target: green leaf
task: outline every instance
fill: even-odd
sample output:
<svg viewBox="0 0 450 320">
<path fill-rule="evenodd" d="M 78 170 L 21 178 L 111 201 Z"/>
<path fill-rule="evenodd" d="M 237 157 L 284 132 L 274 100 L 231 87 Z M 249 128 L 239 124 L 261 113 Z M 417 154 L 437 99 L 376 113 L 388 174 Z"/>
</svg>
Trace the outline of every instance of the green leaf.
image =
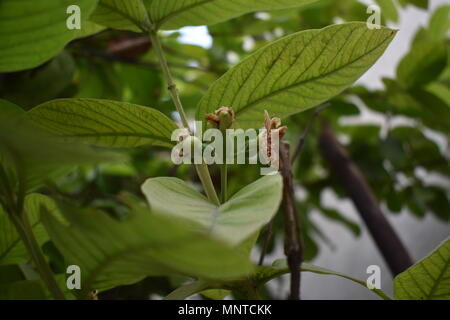
<svg viewBox="0 0 450 320">
<path fill-rule="evenodd" d="M 180 300 L 185 299 L 194 294 L 214 289 L 216 294 L 220 290 L 227 290 L 238 291 L 242 289 L 250 279 L 252 284 L 259 288 L 268 282 L 283 275 L 290 273 L 287 263 L 285 259 L 279 259 L 274 262 L 272 266 L 258 266 L 256 269 L 248 279 L 244 279 L 229 281 L 220 281 L 200 280 L 192 282 L 178 288 L 164 298 L 167 300 Z M 368 289 L 365 282 L 341 273 L 320 267 L 307 263 L 302 263 L 300 270 L 303 272 L 309 272 L 319 274 L 336 276 L 350 280 Z M 392 299 L 386 295 L 382 290 L 374 289 L 370 290 L 386 301 Z"/>
<path fill-rule="evenodd" d="M 187 228 L 201 231 L 235 246 L 250 238 L 271 220 L 279 207 L 282 196 L 282 177 L 278 175 L 266 176 L 243 188 L 225 203 L 218 207 L 211 203 L 201 194 L 182 180 L 175 178 L 155 178 L 149 179 L 143 184 L 142 189 L 151 207 L 161 214 L 184 221 Z"/>
<path fill-rule="evenodd" d="M 82 28 L 80 30 L 76 30 L 76 34 L 74 38 L 75 39 L 79 39 L 91 36 L 100 32 L 106 29 L 104 26 L 96 24 L 96 23 L 89 21 L 85 21 Z"/>
<path fill-rule="evenodd" d="M 397 276 L 394 280 L 394 295 L 396 299 L 403 300 L 450 300 L 450 237 L 428 256 Z"/>
<path fill-rule="evenodd" d="M 79 35 L 79 30 L 68 30 L 66 21 L 70 16 L 66 13 L 68 7 L 74 4 L 74 0 L 41 0 L 37 1 L 33 0 L 1 0 L 0 5 L 0 72 L 10 72 L 28 69 L 35 67 L 45 62 L 60 52 L 66 44 Z M 81 28 L 97 4 L 97 0 L 80 0 L 75 3 L 81 8 Z"/>
<path fill-rule="evenodd" d="M 20 280 L 12 282 L 4 283 L 0 283 L 0 300 L 49 300 L 54 298 L 42 280 Z M 66 298 L 66 299 L 74 300 L 73 292 L 67 288 L 66 281 L 66 274 L 57 274 L 55 278 L 60 288 L 64 288 L 62 290 Z"/>
<path fill-rule="evenodd" d="M 287 263 L 285 259 L 280 259 L 273 262 L 272 267 L 262 266 L 264 267 L 259 267 L 253 276 L 254 281 L 259 285 L 265 284 L 269 281 L 278 277 L 285 274 L 290 273 Z M 301 268 L 301 272 L 309 272 L 319 274 L 336 276 L 347 279 L 356 283 L 368 289 L 365 282 L 354 278 L 342 273 L 333 271 L 329 269 L 324 268 L 307 263 L 302 263 Z M 378 289 L 371 289 L 371 291 L 386 301 L 391 299 L 382 291 Z"/>
<path fill-rule="evenodd" d="M 125 1 L 121 0 L 100 0 L 98 6 L 89 19 L 98 24 L 115 29 L 136 31 L 147 30 L 149 25 L 149 22 L 146 9 L 141 0 L 129 0 Z"/>
<path fill-rule="evenodd" d="M 17 265 L 4 265 L 0 266 L 0 285 L 7 284 L 8 284 L 19 281 L 26 280 L 26 278 L 21 268 Z"/>
<path fill-rule="evenodd" d="M 427 9 L 429 6 L 429 0 L 399 0 L 400 4 L 404 7 L 409 4 L 410 4 L 422 9 Z"/>
<path fill-rule="evenodd" d="M 249 272 L 251 267 L 247 257 L 242 256 L 233 249 L 207 236 L 187 230 L 183 225 L 149 211 L 137 204 L 132 204 L 131 212 L 123 221 L 119 221 L 98 210 L 90 209 L 78 210 L 66 205 L 60 205 L 61 210 L 69 225 L 63 225 L 47 212 L 43 212 L 43 221 L 52 240 L 64 256 L 68 264 L 74 264 L 80 266 L 82 273 L 82 297 L 92 289 L 104 290 L 121 285 L 131 284 L 141 280 L 148 276 L 183 275 L 213 279 L 227 279 L 244 276 Z"/>
<path fill-rule="evenodd" d="M 200 292 L 201 295 L 209 299 L 214 300 L 224 300 L 227 296 L 231 294 L 231 291 L 229 290 L 217 289 L 208 289 L 210 290 L 205 290 Z"/>
<path fill-rule="evenodd" d="M 413 47 L 411 52 L 402 59 L 397 69 L 397 80 L 407 89 L 423 86 L 438 78 L 443 71 L 447 63 L 447 49 L 444 43 L 420 42 Z"/>
<path fill-rule="evenodd" d="M 14 225 L 10 220 L 7 213 L 0 208 L 0 265 L 19 264 L 26 264 L 30 259 L 28 253 Z M 41 246 L 50 239 L 41 222 L 39 212 L 41 206 L 45 206 L 50 212 L 54 212 L 56 208 L 49 198 L 45 196 L 37 194 L 31 194 L 26 197 L 25 204 L 25 210 L 27 215 L 35 237 L 39 245 Z"/>
<path fill-rule="evenodd" d="M 430 36 L 432 40 L 439 41 L 446 40 L 448 36 L 448 32 L 450 28 L 450 5 L 445 5 L 438 8 L 434 13 L 430 21 L 429 30 Z"/>
<path fill-rule="evenodd" d="M 442 83 L 437 82 L 433 82 L 427 86 L 426 90 L 431 93 L 435 95 L 445 102 L 445 103 L 450 109 L 450 88 L 446 85 Z"/>
<path fill-rule="evenodd" d="M 45 300 L 49 298 L 45 286 L 41 281 L 37 280 L 26 280 L 5 284 L 0 284 L 0 300 Z"/>
<path fill-rule="evenodd" d="M 386 19 L 390 21 L 397 22 L 399 18 L 397 8 L 393 0 L 376 0 L 376 3 L 380 6 L 382 14 Z"/>
<path fill-rule="evenodd" d="M 189 297 L 190 296 L 203 291 L 210 287 L 210 283 L 207 281 L 201 280 L 197 280 L 199 281 L 194 281 L 185 285 L 181 286 L 172 292 L 163 299 L 168 300 L 183 300 Z"/>
<path fill-rule="evenodd" d="M 214 83 L 199 104 L 197 110 L 197 119 L 204 119 L 204 115 L 212 112 L 221 106 L 232 107 L 236 114 L 237 125 L 241 127 L 258 127 L 262 126 L 264 110 L 268 110 L 271 115 L 282 118 L 311 108 L 337 95 L 352 84 L 374 64 L 383 53 L 395 35 L 395 31 L 385 28 L 378 30 L 369 30 L 365 23 L 356 22 L 339 25 L 335 25 L 319 30 L 310 30 L 296 33 L 281 39 L 259 50 L 236 66 Z"/>
<path fill-rule="evenodd" d="M 102 152 L 91 148 L 87 146 L 74 143 L 68 145 L 47 132 L 40 129 L 29 120 L 22 109 L 4 100 L 0 100 L 0 163 L 10 171 L 16 172 L 17 177 L 13 181 L 19 181 L 26 184 L 27 190 L 31 189 L 37 186 L 44 180 L 49 179 L 56 175 L 65 172 L 70 168 L 76 165 L 89 164 L 97 164 L 101 162 L 112 162 L 122 160 L 124 158 L 110 152 Z"/>
<path fill-rule="evenodd" d="M 29 70 L 17 73 L 6 74 L 0 83 L 0 96 L 27 109 L 44 102 L 52 99 L 59 94 L 70 85 L 72 80 L 75 69 L 75 65 L 74 60 L 70 54 L 64 50 L 53 59 L 36 70 Z"/>
<path fill-rule="evenodd" d="M 177 29 L 186 26 L 209 25 L 217 23 L 251 12 L 272 10 L 297 7 L 314 2 L 315 0 L 280 0 L 278 1 L 266 0 L 186 0 L 182 1 L 176 0 L 144 0 L 144 3 L 149 13 L 150 19 L 157 28 L 172 29 Z"/>
<path fill-rule="evenodd" d="M 149 145 L 171 147 L 175 144 L 171 139 L 172 132 L 178 128 L 175 123 L 160 112 L 154 109 L 126 103 L 106 100 L 88 99 L 60 99 L 45 103 L 34 108 L 28 112 L 29 117 L 36 123 L 55 134 L 69 140 L 89 143 L 95 145 L 109 147 L 135 147 L 143 145 Z"/>
</svg>

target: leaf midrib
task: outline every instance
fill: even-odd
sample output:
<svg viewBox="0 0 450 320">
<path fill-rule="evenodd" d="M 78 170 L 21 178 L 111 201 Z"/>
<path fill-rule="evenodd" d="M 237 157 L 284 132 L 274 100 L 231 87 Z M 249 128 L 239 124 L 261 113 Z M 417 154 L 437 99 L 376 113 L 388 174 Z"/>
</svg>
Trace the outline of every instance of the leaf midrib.
<svg viewBox="0 0 450 320">
<path fill-rule="evenodd" d="M 102 2 L 101 3 L 100 1 L 99 6 L 102 6 L 114 12 L 133 23 L 136 27 L 142 31 L 144 31 L 142 27 L 142 23 L 136 20 L 135 19 L 124 12 L 117 10 L 116 9 L 116 8 Z"/>
</svg>

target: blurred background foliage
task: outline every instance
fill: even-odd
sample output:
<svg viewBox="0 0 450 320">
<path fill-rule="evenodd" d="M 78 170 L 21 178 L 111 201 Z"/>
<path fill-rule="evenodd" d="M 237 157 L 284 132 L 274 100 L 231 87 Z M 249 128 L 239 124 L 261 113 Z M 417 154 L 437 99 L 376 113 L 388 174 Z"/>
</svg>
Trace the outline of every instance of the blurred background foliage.
<svg viewBox="0 0 450 320">
<path fill-rule="evenodd" d="M 308 217 L 314 211 L 333 221 L 343 224 L 357 238 L 361 233 L 360 225 L 346 219 L 344 214 L 323 201 L 324 190 L 331 190 L 344 200 L 347 196 L 320 155 L 318 143 L 321 128 L 320 121 L 330 122 L 336 134 L 364 175 L 379 201 L 389 214 L 397 214 L 405 210 L 420 218 L 433 215 L 444 222 L 450 221 L 450 190 L 447 184 L 439 181 L 449 181 L 450 95 L 449 15 L 450 5 L 437 8 L 427 26 L 419 29 L 408 53 L 398 66 L 396 77 L 383 79 L 384 90 L 371 90 L 363 86 L 355 86 L 332 100 L 331 107 L 323 111 L 312 129 L 299 159 L 295 165 L 295 180 L 298 185 L 298 208 L 305 235 L 305 260 L 312 260 L 320 249 L 316 241 L 320 238 L 334 246 L 333 234 L 324 234 L 319 226 Z M 147 37 L 128 31 L 117 31 L 101 28 L 101 32 L 72 42 L 57 57 L 37 68 L 20 72 L 0 74 L 0 97 L 28 109 L 48 100 L 73 97 L 110 99 L 150 106 L 177 120 L 153 51 Z M 239 61 L 268 43 L 284 35 L 306 29 L 319 28 L 341 21 L 367 21 L 367 5 L 353 0 L 323 0 L 299 10 L 294 9 L 249 14 L 208 28 L 213 40 L 211 49 L 183 43 L 179 32 L 165 32 L 163 44 L 189 117 L 193 119 L 196 105 L 211 83 Z M 174 167 L 167 151 L 143 147 L 136 150 L 123 150 L 130 155 L 130 163 L 123 164 L 80 167 L 73 173 L 46 185 L 43 189 L 44 193 L 61 196 L 81 205 L 102 208 L 119 219 L 127 213 L 116 197 L 125 190 L 141 197 L 140 186 L 148 177 L 175 176 L 198 183 L 194 170 L 188 166 Z M 146 279 L 135 286 L 118 288 L 103 294 L 109 298 L 141 298 L 150 294 L 165 295 L 182 282 L 181 278 Z M 230 167 L 229 189 L 230 195 L 259 177 L 259 167 L 243 165 Z M 313 110 L 289 118 L 285 123 L 289 128 L 287 138 L 294 146 L 313 114 Z M 383 10 L 383 23 L 399 20 L 398 9 L 389 1 L 378 1 Z M 63 271 L 62 257 L 50 242 L 43 246 L 55 270 Z M 426 9 L 429 1 L 413 0 L 401 0 L 400 4 Z M 357 120 L 368 114 L 383 121 L 366 125 Z M 274 225 L 275 237 L 283 232 L 280 214 Z M 219 185 L 219 170 L 212 168 L 213 180 Z"/>
</svg>

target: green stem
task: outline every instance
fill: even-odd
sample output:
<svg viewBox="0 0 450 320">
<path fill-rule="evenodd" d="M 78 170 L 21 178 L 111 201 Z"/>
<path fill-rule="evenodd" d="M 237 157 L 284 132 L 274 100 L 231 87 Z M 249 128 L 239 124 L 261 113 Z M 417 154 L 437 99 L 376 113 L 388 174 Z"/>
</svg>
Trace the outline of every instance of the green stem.
<svg viewBox="0 0 450 320">
<path fill-rule="evenodd" d="M 224 203 L 228 200 L 227 197 L 227 186 L 228 182 L 227 175 L 227 166 L 226 162 L 220 166 L 221 180 L 221 202 Z"/>
<path fill-rule="evenodd" d="M 5 196 L 8 201 L 8 214 L 26 248 L 37 268 L 42 279 L 55 299 L 64 300 L 65 298 L 64 294 L 62 293 L 57 284 L 52 271 L 47 263 L 39 245 L 34 235 L 33 230 L 28 220 L 28 216 L 24 210 L 23 206 L 25 195 L 26 182 L 23 173 L 18 168 L 19 182 L 19 188 L 17 200 L 16 202 L 13 191 L 6 172 L 0 163 L 0 177 L 7 192 Z"/>
<path fill-rule="evenodd" d="M 204 188 L 206 194 L 209 200 L 215 205 L 219 206 L 220 202 L 216 192 L 209 172 L 208 167 L 205 163 L 201 163 L 203 164 L 199 164 L 195 165 L 196 169 L 196 170 Z"/>
<path fill-rule="evenodd" d="M 16 215 L 11 215 L 12 220 L 27 250 L 31 256 L 42 279 L 47 286 L 54 299 L 61 300 L 65 300 L 65 296 L 60 289 L 55 279 L 52 271 L 48 264 L 34 235 L 31 225 L 30 225 L 26 214 L 24 214 L 20 217 Z"/>
<path fill-rule="evenodd" d="M 150 39 L 153 45 L 153 49 L 154 49 L 159 61 L 165 78 L 167 82 L 169 91 L 172 99 L 179 114 L 184 127 L 189 129 L 189 124 L 183 107 L 181 101 L 176 85 L 173 80 L 168 64 L 163 51 L 162 46 L 156 31 L 150 31 Z"/>
<path fill-rule="evenodd" d="M 164 53 L 163 49 L 156 30 L 149 31 L 149 33 L 152 44 L 156 54 L 159 60 L 165 79 L 168 84 L 168 88 L 172 99 L 179 114 L 184 127 L 189 130 L 189 124 L 180 98 L 179 93 L 175 84 L 166 59 Z M 211 202 L 216 205 L 220 205 L 220 202 L 216 192 L 209 172 L 208 167 L 205 163 L 195 165 L 198 174 L 201 181 L 206 194 Z"/>
</svg>

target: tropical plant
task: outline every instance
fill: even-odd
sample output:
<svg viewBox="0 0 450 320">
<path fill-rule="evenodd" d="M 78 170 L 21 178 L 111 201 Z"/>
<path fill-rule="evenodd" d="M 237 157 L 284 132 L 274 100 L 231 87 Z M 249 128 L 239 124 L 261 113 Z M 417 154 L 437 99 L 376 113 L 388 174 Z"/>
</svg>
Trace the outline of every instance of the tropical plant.
<svg viewBox="0 0 450 320">
<path fill-rule="evenodd" d="M 221 299 L 232 292 L 236 298 L 257 299 L 273 297 L 264 284 L 285 274 L 291 273 L 291 299 L 300 299 L 300 271 L 339 276 L 366 286 L 365 281 L 307 263 L 319 252 L 315 237 L 328 238 L 309 217 L 315 209 L 327 218 L 343 224 L 358 237 L 361 227 L 322 202 L 321 195 L 327 187 L 353 200 L 394 275 L 395 299 L 450 299 L 450 239 L 413 267 L 410 257 L 382 213 L 378 201 L 385 203 L 390 211 L 399 212 L 405 208 L 421 218 L 430 211 L 444 223 L 450 222 L 449 190 L 447 186 L 427 186 L 416 174 L 418 167 L 449 178 L 449 159 L 424 133 L 431 128 L 448 142 L 450 121 L 448 17 L 450 6 L 437 9 L 427 28 L 420 29 L 407 56 L 400 62 L 395 79 L 383 79 L 386 89 L 374 91 L 353 84 L 379 60 L 397 33 L 388 27 L 368 28 L 366 7 L 357 1 L 301 0 L 232 1 L 168 0 L 78 0 L 81 30 L 68 28 L 68 9 L 73 1 L 0 0 L 0 299 L 55 299 L 142 298 L 154 293 L 170 299 L 183 299 L 197 293 L 211 299 Z M 259 129 L 264 126 L 285 136 L 280 146 L 280 172 L 259 178 L 260 165 L 208 164 L 204 161 L 189 165 L 174 165 L 169 155 L 177 143 L 171 134 L 181 127 L 188 132 L 182 141 L 194 141 L 192 121 L 221 129 Z M 409 118 L 415 125 L 387 128 L 386 134 L 380 135 L 380 126 L 346 126 L 339 119 L 360 114 L 355 98 L 388 121 L 399 116 Z M 182 43 L 177 28 L 206 25 L 214 40 L 211 49 Z M 285 236 L 286 259 L 264 265 L 265 254 L 273 249 L 272 234 Z M 378 1 L 385 21 L 398 21 L 398 8 L 390 1 Z M 82 287 L 69 288 L 68 266 L 79 267 Z M 297 182 L 308 192 L 304 200 L 296 197 Z M 254 247 L 261 250 L 259 265 L 250 258 Z M 404 6 L 412 4 L 426 9 L 425 1 L 399 1 Z M 350 138 L 344 149 L 335 136 L 343 134 Z M 408 184 L 397 187 L 399 174 L 408 177 Z M 377 288 L 371 290 L 383 299 L 392 299 Z M 323 122 L 320 128 L 313 124 L 319 116 Z M 270 12 L 269 18 L 260 18 L 261 12 Z M 345 22 L 331 24 L 337 16 Z M 198 147 L 209 148 L 204 140 Z M 117 295 L 116 288 L 127 288 Z"/>
</svg>

